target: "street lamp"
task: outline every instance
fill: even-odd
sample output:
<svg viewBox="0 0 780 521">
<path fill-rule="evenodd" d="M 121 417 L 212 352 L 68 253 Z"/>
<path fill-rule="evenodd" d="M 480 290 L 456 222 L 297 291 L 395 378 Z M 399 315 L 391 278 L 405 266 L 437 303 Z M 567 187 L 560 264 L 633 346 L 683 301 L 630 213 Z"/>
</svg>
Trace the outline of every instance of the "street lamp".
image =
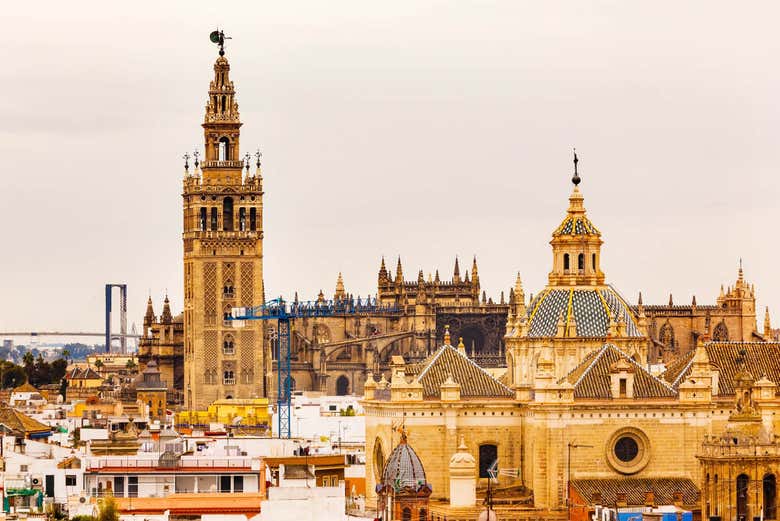
<svg viewBox="0 0 780 521">
<path fill-rule="evenodd" d="M 568 518 L 570 521 L 571 517 L 571 500 L 570 496 L 571 488 L 571 453 L 572 449 L 583 448 L 594 448 L 591 445 L 577 444 L 573 442 L 569 442 L 567 445 L 567 480 L 566 499 Z"/>
</svg>

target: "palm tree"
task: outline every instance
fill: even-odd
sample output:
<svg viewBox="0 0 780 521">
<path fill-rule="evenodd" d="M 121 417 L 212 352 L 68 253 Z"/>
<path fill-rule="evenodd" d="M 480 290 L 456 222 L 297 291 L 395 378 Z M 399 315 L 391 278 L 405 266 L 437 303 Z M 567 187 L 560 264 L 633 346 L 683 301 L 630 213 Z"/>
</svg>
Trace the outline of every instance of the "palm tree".
<svg viewBox="0 0 780 521">
<path fill-rule="evenodd" d="M 70 350 L 66 349 L 63 349 L 62 353 L 62 357 L 66 360 L 66 362 L 70 363 L 69 357 L 70 359 L 71 354 Z"/>
</svg>

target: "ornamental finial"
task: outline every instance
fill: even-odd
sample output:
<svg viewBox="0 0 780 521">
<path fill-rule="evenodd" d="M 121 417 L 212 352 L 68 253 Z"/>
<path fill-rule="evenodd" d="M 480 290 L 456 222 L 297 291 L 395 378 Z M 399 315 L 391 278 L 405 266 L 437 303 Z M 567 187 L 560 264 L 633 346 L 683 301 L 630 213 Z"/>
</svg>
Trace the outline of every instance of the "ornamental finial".
<svg viewBox="0 0 780 521">
<path fill-rule="evenodd" d="M 581 179 L 578 173 L 578 163 L 579 161 L 576 152 L 576 148 L 573 149 L 574 156 L 573 160 L 574 166 L 574 175 L 572 178 L 572 182 L 575 186 L 575 187 L 580 184 L 581 180 Z"/>
<path fill-rule="evenodd" d="M 224 35 L 224 31 L 220 30 L 215 30 L 210 33 L 210 41 L 218 45 L 219 47 L 219 55 L 223 57 L 225 53 L 224 48 L 225 40 L 232 38 Z"/>
<path fill-rule="evenodd" d="M 189 157 L 190 157 L 188 153 L 185 153 L 183 156 L 184 161 L 185 159 L 185 166 L 184 164 L 185 170 L 186 171 L 188 171 L 189 167 Z"/>
</svg>

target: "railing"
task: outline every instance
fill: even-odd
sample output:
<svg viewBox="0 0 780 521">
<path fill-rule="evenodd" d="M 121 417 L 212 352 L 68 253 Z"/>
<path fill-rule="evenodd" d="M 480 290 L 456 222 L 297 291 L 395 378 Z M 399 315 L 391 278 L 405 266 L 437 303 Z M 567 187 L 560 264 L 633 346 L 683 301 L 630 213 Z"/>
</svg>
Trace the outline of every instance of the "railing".
<svg viewBox="0 0 780 521">
<path fill-rule="evenodd" d="M 224 468 L 247 469 L 251 469 L 252 462 L 252 458 L 227 458 L 209 459 L 197 458 L 181 460 L 177 467 L 170 468 L 166 467 L 160 467 L 158 459 L 99 458 L 88 463 L 87 470 L 92 471 L 108 468 L 135 469 L 159 469 L 184 471 L 190 469 Z"/>
<path fill-rule="evenodd" d="M 727 443 L 705 443 L 702 446 L 702 450 L 699 455 L 701 457 L 751 457 L 780 456 L 780 444 L 750 443 L 739 444 Z"/>
<path fill-rule="evenodd" d="M 201 164 L 202 168 L 244 168 L 244 161 L 222 160 L 223 161 L 216 160 L 204 160 Z"/>
</svg>

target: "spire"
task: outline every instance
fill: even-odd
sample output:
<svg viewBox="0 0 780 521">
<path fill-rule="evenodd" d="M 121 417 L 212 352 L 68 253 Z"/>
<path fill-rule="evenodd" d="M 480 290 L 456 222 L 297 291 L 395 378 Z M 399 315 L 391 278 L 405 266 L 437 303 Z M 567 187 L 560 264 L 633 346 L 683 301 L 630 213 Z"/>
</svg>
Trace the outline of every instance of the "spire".
<svg viewBox="0 0 780 521">
<path fill-rule="evenodd" d="M 335 292 L 334 295 L 334 300 L 342 300 L 345 298 L 346 294 L 343 281 L 342 274 L 340 271 L 338 274 Z"/>
<path fill-rule="evenodd" d="M 460 282 L 460 276 L 459 261 L 457 256 L 456 256 L 454 269 L 453 276 L 453 282 Z"/>
<path fill-rule="evenodd" d="M 638 306 L 642 306 L 643 304 L 643 300 L 641 291 L 639 292 L 638 301 Z"/>
<path fill-rule="evenodd" d="M 151 296 L 149 296 L 147 303 L 146 312 L 144 316 L 144 321 L 143 323 L 145 327 L 149 326 L 154 322 L 155 318 Z"/>
<path fill-rule="evenodd" d="M 580 184 L 581 180 L 578 173 L 578 162 L 579 162 L 576 151 L 574 147 L 573 152 L 574 176 L 571 178 L 576 190 L 576 187 Z"/>
<path fill-rule="evenodd" d="M 670 293 L 669 298 L 668 306 L 670 306 L 670 307 L 674 305 L 673 302 L 673 298 L 672 293 Z"/>
<path fill-rule="evenodd" d="M 692 300 L 692 307 L 696 307 L 697 305 L 696 297 L 697 296 L 693 295 Z"/>
<path fill-rule="evenodd" d="M 418 277 L 417 282 L 419 286 L 424 286 L 425 282 L 423 270 L 421 268 L 418 273 Z"/>
<path fill-rule="evenodd" d="M 440 278 L 438 269 L 436 269 L 435 272 L 434 282 L 437 283 L 441 282 L 440 281 Z"/>
<path fill-rule="evenodd" d="M 403 274 L 402 266 L 400 256 L 398 258 L 396 272 L 396 283 L 399 284 L 403 284 L 404 281 Z"/>
<path fill-rule="evenodd" d="M 224 40 L 228 38 L 220 31 L 215 31 L 211 37 L 212 41 L 220 45 L 220 55 L 213 65 L 214 75 L 209 85 L 208 98 L 206 105 L 203 125 L 205 142 L 205 154 L 202 166 L 204 184 L 216 184 L 241 185 L 244 163 L 241 158 L 239 146 L 239 139 L 241 123 L 234 84 L 230 79 L 230 65 L 224 54 Z"/>
<path fill-rule="evenodd" d="M 164 302 L 163 310 L 161 316 L 161 322 L 165 324 L 170 324 L 172 321 L 172 315 L 168 295 L 166 294 Z"/>
<path fill-rule="evenodd" d="M 451 345 L 451 338 L 449 329 L 450 325 L 445 325 L 444 328 L 445 328 L 444 337 L 444 345 Z"/>
<path fill-rule="evenodd" d="M 765 310 L 764 325 L 764 330 L 763 332 L 765 340 L 770 341 L 772 340 L 772 331 L 769 310 L 768 305 Z"/>
<path fill-rule="evenodd" d="M 474 256 L 471 271 L 471 275 L 472 285 L 473 285 L 478 288 L 479 286 L 479 279 L 477 263 L 476 256 Z"/>
</svg>

